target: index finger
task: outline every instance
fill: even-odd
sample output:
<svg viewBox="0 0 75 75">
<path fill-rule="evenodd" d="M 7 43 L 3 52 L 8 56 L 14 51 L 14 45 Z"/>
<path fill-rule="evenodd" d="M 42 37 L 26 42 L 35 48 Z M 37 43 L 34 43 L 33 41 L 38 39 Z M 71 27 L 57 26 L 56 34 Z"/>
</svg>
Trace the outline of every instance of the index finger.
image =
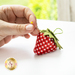
<svg viewBox="0 0 75 75">
<path fill-rule="evenodd" d="M 37 27 L 37 23 L 36 18 L 34 14 L 30 9 L 31 8 L 26 7 L 24 11 L 24 15 L 29 22 L 29 23 L 33 22 L 33 24 L 35 27 L 36 28 Z"/>
<path fill-rule="evenodd" d="M 34 28 L 38 27 L 37 26 L 37 23 L 36 18 L 34 14 L 30 9 L 31 8 L 25 7 L 27 6 L 17 5 L 11 5 L 9 6 L 13 9 L 12 10 L 17 17 L 25 17 L 29 22 L 29 23 L 33 22 L 33 24 L 35 27 Z"/>
</svg>

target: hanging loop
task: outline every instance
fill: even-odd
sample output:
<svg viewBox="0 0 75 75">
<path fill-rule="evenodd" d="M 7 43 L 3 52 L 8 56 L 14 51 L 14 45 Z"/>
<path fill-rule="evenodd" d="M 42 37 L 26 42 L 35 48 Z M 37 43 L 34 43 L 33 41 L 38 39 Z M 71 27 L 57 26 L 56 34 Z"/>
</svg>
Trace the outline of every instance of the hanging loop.
<svg viewBox="0 0 75 75">
<path fill-rule="evenodd" d="M 63 32 L 64 31 L 60 28 L 56 28 L 53 32 L 55 35 L 58 34 L 62 34 Z M 57 29 L 61 30 L 61 33 L 55 33 L 56 30 L 59 30 Z"/>
</svg>

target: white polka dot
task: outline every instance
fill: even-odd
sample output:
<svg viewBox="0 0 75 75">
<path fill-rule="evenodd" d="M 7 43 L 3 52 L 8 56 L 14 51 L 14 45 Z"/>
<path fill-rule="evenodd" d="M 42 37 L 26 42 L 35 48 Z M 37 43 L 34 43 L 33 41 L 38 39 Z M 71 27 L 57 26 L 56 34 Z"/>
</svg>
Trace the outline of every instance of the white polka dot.
<svg viewBox="0 0 75 75">
<path fill-rule="evenodd" d="M 50 40 L 50 39 L 49 38 L 49 40 Z"/>
<path fill-rule="evenodd" d="M 45 42 L 42 43 L 45 44 Z"/>
<path fill-rule="evenodd" d="M 51 44 L 50 47 L 52 47 Z"/>
<path fill-rule="evenodd" d="M 46 48 L 49 49 L 49 47 Z"/>
<path fill-rule="evenodd" d="M 38 41 L 37 42 L 38 44 Z"/>
<path fill-rule="evenodd" d="M 54 47 L 55 49 L 55 46 Z"/>
<path fill-rule="evenodd" d="M 40 40 L 39 41 L 40 43 Z"/>
<path fill-rule="evenodd" d="M 42 43 L 39 44 L 42 45 Z"/>
<path fill-rule="evenodd" d="M 50 45 L 49 42 L 48 45 Z"/>
<path fill-rule="evenodd" d="M 53 50 L 53 48 L 50 49 Z"/>
<path fill-rule="evenodd" d="M 53 40 L 52 38 L 51 40 Z"/>
<path fill-rule="evenodd" d="M 45 48 L 44 51 L 46 50 Z"/>
<path fill-rule="evenodd" d="M 39 47 L 39 44 L 38 45 Z"/>
<path fill-rule="evenodd" d="M 47 39 L 46 42 L 48 42 Z"/>
<path fill-rule="evenodd" d="M 42 39 L 41 39 L 42 41 L 44 40 Z"/>
<path fill-rule="evenodd" d="M 42 34 L 41 32 L 40 34 Z"/>
<path fill-rule="evenodd" d="M 38 53 L 40 53 L 39 51 Z"/>
<path fill-rule="evenodd" d="M 45 47 L 47 46 L 46 44 Z"/>
<path fill-rule="evenodd" d="M 40 37 L 42 37 L 41 35 Z"/>
<path fill-rule="evenodd" d="M 38 49 L 39 48 L 35 49 L 38 50 Z"/>
<path fill-rule="evenodd" d="M 39 49 L 41 49 L 40 46 Z"/>
<path fill-rule="evenodd" d="M 51 44 L 54 45 L 54 44 L 55 43 Z"/>
<path fill-rule="evenodd" d="M 41 47 L 44 48 L 44 46 Z"/>
<path fill-rule="evenodd" d="M 52 44 L 52 41 L 51 42 Z"/>
<path fill-rule="evenodd" d="M 38 38 L 39 38 L 39 37 L 38 36 Z"/>
<path fill-rule="evenodd" d="M 43 52 L 42 49 L 41 52 Z"/>
<path fill-rule="evenodd" d="M 46 39 L 46 37 L 43 38 Z"/>
</svg>

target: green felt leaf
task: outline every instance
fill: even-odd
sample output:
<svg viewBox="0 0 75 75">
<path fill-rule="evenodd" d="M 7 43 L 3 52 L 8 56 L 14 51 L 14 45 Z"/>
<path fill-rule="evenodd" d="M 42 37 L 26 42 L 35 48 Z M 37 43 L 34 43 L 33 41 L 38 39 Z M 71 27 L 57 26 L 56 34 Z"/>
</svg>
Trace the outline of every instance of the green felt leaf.
<svg viewBox="0 0 75 75">
<path fill-rule="evenodd" d="M 58 42 L 59 41 L 57 37 L 55 35 L 51 30 L 47 28 L 47 31 L 51 33 L 55 38 Z"/>
<path fill-rule="evenodd" d="M 45 32 L 47 31 L 45 30 L 40 30 L 40 32 L 44 33 Z"/>
<path fill-rule="evenodd" d="M 60 50 L 64 48 L 58 43 L 58 42 L 54 37 L 55 44 L 56 42 L 57 48 L 58 46 Z"/>
<path fill-rule="evenodd" d="M 51 33 L 47 32 L 46 33 L 45 31 L 44 36 L 49 35 L 50 38 L 54 38 L 54 37 Z"/>
</svg>

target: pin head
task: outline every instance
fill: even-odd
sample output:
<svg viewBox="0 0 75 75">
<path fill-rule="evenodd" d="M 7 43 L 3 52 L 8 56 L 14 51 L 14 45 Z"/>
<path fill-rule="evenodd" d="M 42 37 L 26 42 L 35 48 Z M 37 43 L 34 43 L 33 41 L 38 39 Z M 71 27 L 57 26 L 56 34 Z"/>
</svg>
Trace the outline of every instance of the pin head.
<svg viewBox="0 0 75 75">
<path fill-rule="evenodd" d="M 33 22 L 30 23 L 33 24 Z"/>
</svg>

